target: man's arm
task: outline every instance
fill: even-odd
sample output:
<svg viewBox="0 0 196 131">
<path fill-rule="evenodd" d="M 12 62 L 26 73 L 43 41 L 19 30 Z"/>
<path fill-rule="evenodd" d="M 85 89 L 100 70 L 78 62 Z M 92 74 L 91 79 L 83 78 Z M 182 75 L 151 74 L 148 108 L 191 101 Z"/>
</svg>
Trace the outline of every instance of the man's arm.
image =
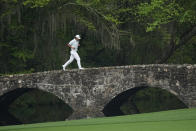
<svg viewBox="0 0 196 131">
<path fill-rule="evenodd" d="M 76 49 L 73 47 L 69 44 L 67 44 L 67 46 L 73 49 Z"/>
</svg>

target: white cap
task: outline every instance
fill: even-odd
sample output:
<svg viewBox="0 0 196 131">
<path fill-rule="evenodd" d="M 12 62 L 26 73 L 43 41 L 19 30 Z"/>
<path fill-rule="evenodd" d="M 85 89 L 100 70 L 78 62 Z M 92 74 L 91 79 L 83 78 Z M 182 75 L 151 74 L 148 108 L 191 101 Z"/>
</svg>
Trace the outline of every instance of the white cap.
<svg viewBox="0 0 196 131">
<path fill-rule="evenodd" d="M 76 35 L 75 37 L 79 39 L 81 39 L 80 35 Z"/>
</svg>

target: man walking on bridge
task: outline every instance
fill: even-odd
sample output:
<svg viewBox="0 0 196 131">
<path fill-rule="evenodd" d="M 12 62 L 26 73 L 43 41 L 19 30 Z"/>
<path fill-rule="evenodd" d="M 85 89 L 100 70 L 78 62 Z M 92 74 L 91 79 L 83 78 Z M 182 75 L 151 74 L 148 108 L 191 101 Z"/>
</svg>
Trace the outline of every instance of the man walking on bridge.
<svg viewBox="0 0 196 131">
<path fill-rule="evenodd" d="M 70 54 L 70 59 L 63 65 L 62 66 L 64 71 L 66 67 L 75 59 L 76 59 L 78 66 L 79 69 L 85 69 L 81 67 L 80 57 L 79 56 L 77 52 L 78 50 L 78 46 L 80 46 L 79 41 L 81 39 L 80 35 L 76 35 L 74 39 L 69 42 L 68 45 L 71 49 Z"/>
</svg>

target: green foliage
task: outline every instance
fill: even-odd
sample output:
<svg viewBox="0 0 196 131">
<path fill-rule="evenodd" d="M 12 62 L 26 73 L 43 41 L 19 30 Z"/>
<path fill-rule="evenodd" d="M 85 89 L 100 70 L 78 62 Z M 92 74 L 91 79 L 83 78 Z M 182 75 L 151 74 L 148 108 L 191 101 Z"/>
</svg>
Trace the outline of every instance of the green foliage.
<svg viewBox="0 0 196 131">
<path fill-rule="evenodd" d="M 140 1 L 136 0 L 32 0 L 8 0 L 2 0 L 0 3 L 1 8 L 0 15 L 0 33 L 1 37 L 0 42 L 0 73 L 10 73 L 38 71 L 61 69 L 61 65 L 69 58 L 69 48 L 64 45 L 64 44 L 69 42 L 75 34 L 82 34 L 81 46 L 79 52 L 82 62 L 86 67 L 118 65 L 137 64 L 149 64 L 154 63 L 163 56 L 169 50 L 170 42 L 174 41 L 176 46 L 179 44 L 182 36 L 194 26 L 196 21 L 195 8 L 196 2 L 193 0 L 149 0 L 151 1 L 144 0 Z M 183 63 L 184 60 L 177 58 L 182 58 L 182 54 L 187 57 L 185 62 L 190 63 L 195 63 L 196 61 L 190 56 L 195 56 L 192 47 L 187 47 L 186 52 L 178 52 L 180 57 L 173 57 L 169 61 L 169 63 Z"/>
<path fill-rule="evenodd" d="M 121 23 L 118 19 L 114 17 L 110 14 L 106 15 L 104 17 L 106 20 L 116 24 L 117 25 Z"/>
<path fill-rule="evenodd" d="M 187 46 L 183 46 L 182 48 L 177 50 L 174 54 L 168 61 L 168 63 L 175 64 L 195 64 L 196 58 L 195 49 L 196 51 L 196 36 L 192 38 L 189 42 Z"/>
<path fill-rule="evenodd" d="M 79 20 L 80 23 L 85 25 L 89 30 L 96 31 L 96 28 L 92 22 L 88 20 L 84 17 L 80 17 Z"/>
<path fill-rule="evenodd" d="M 147 21 L 148 20 L 146 24 L 147 24 L 146 32 L 151 31 L 152 31 L 156 29 L 156 28 L 160 28 L 161 25 L 166 24 L 173 21 L 177 21 L 178 19 L 181 15 L 184 10 L 180 5 L 173 0 L 172 1 L 168 0 L 151 0 L 151 2 L 149 3 L 145 2 L 140 4 L 137 8 L 138 12 L 136 13 L 141 17 L 146 17 Z"/>
<path fill-rule="evenodd" d="M 17 3 L 19 1 L 17 0 L 0 0 L 3 2 L 13 3 Z"/>
<path fill-rule="evenodd" d="M 180 16 L 179 21 L 181 23 L 187 23 L 188 22 L 194 24 L 196 23 L 196 10 L 185 10 L 187 11 L 183 11 L 185 12 Z"/>
<path fill-rule="evenodd" d="M 46 6 L 51 0 L 26 0 L 22 3 L 26 6 L 27 5 L 31 7 L 31 8 L 42 7 Z"/>
<path fill-rule="evenodd" d="M 146 21 L 147 20 L 145 23 L 146 23 L 146 31 L 152 31 L 156 29 L 156 28 L 160 28 L 161 25 L 166 24 L 171 22 L 184 23 L 196 23 L 196 11 L 195 7 L 191 8 L 188 7 L 192 7 L 192 4 L 196 5 L 195 4 L 195 2 L 191 1 L 190 0 L 188 5 L 184 4 L 180 4 L 180 2 L 175 0 L 151 0 L 151 2 L 146 2 L 142 3 L 137 6 L 137 10 L 136 14 L 139 16 L 138 19 L 140 21 L 144 22 L 144 17 Z M 188 3 L 187 1 L 186 3 Z"/>
<path fill-rule="evenodd" d="M 17 72 L 20 72 L 25 70 L 27 62 L 32 59 L 34 58 L 34 56 L 31 50 L 28 49 L 26 43 L 25 45 L 26 39 L 25 35 L 26 31 L 26 27 L 24 25 L 18 24 L 16 23 L 18 22 L 14 22 L 7 26 L 7 33 L 5 37 L 4 38 L 5 40 L 0 42 L 0 52 L 1 50 L 0 56 L 2 61 L 1 66 L 3 67 L 5 67 L 0 69 L 2 71 L 4 70 L 7 74 L 6 68 L 13 68 L 9 71 Z"/>
<path fill-rule="evenodd" d="M 18 59 L 20 59 L 24 62 L 25 62 L 30 59 L 34 58 L 34 57 L 31 51 L 27 50 L 14 49 L 13 54 L 12 52 L 12 56 L 13 56 Z"/>
</svg>

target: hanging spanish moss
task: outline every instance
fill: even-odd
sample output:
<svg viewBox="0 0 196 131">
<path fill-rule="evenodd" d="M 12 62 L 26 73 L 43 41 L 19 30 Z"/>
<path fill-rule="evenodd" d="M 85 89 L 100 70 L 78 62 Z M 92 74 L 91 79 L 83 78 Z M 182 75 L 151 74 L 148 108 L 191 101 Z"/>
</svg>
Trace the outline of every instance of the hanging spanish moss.
<svg viewBox="0 0 196 131">
<path fill-rule="evenodd" d="M 67 3 L 60 7 L 59 6 L 59 10 L 71 10 L 71 18 L 73 18 L 75 22 L 74 23 L 76 26 L 76 23 L 82 23 L 84 27 L 85 26 L 90 30 L 92 30 L 92 36 L 96 38 L 96 39 L 100 39 L 102 44 L 106 47 L 117 49 L 120 49 L 120 40 L 119 31 L 117 25 L 114 24 L 116 23 L 113 23 L 105 19 L 103 15 L 96 10 L 86 5 L 82 5 L 74 3 Z M 81 22 L 81 17 L 83 17 L 82 21 Z M 84 19 L 86 20 L 84 23 Z"/>
</svg>

